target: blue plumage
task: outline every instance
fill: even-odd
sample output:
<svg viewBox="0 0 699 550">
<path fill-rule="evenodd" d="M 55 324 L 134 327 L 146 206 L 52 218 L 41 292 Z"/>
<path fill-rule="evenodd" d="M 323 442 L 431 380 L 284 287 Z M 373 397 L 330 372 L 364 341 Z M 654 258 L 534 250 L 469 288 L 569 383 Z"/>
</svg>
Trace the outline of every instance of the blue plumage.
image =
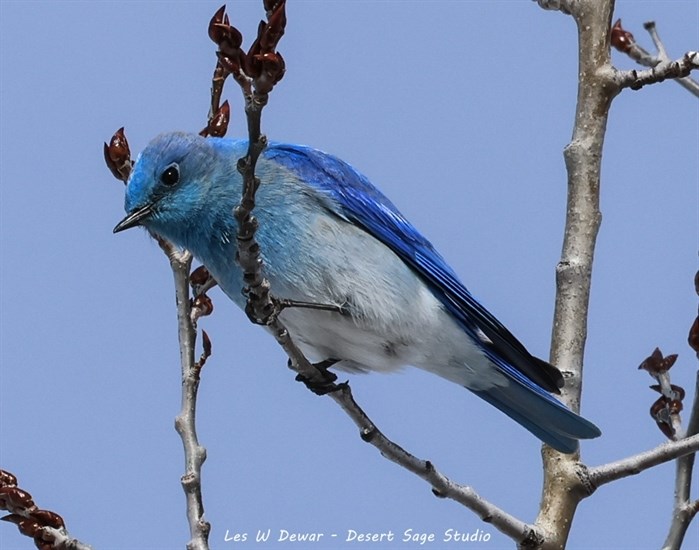
<svg viewBox="0 0 699 550">
<path fill-rule="evenodd" d="M 262 154 L 257 171 L 262 183 L 257 195 L 258 239 L 274 294 L 281 297 L 342 306 L 346 314 L 300 309 L 286 310 L 281 317 L 302 349 L 314 360 L 335 360 L 338 367 L 350 370 L 392 370 L 408 363 L 463 385 L 510 416 L 538 437 L 561 452 L 575 452 L 578 439 L 600 436 L 599 428 L 569 410 L 548 392 L 557 393 L 564 382 L 558 370 L 528 353 L 522 344 L 472 296 L 438 252 L 366 178 L 338 158 L 307 147 L 272 143 Z M 234 259 L 236 225 L 231 211 L 240 199 L 242 182 L 235 163 L 246 152 L 247 142 L 176 133 L 160 135 L 147 147 L 136 162 L 126 190 L 126 217 L 114 231 L 141 224 L 192 251 L 210 270 L 225 293 L 243 308 L 242 275 Z M 176 171 L 177 182 L 168 181 Z"/>
</svg>

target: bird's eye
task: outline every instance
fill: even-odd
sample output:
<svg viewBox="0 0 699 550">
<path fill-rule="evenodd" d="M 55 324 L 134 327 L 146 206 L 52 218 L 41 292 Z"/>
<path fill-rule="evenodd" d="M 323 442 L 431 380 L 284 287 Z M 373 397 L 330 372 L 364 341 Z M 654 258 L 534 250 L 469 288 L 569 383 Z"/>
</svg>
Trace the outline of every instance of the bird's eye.
<svg viewBox="0 0 699 550">
<path fill-rule="evenodd" d="M 162 183 L 168 186 L 175 185 L 179 180 L 179 166 L 175 163 L 171 163 L 162 173 L 160 177 Z"/>
</svg>

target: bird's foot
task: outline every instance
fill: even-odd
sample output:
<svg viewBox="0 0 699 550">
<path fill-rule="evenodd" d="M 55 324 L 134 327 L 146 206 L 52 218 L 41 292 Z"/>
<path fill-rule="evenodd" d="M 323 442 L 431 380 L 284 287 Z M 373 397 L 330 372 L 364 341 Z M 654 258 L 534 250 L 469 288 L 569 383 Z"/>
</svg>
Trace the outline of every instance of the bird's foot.
<svg viewBox="0 0 699 550">
<path fill-rule="evenodd" d="M 335 384 L 338 376 L 327 369 L 340 361 L 336 359 L 328 359 L 312 365 L 320 372 L 321 380 L 311 379 L 301 374 L 297 374 L 294 380 L 304 383 L 308 389 L 317 395 L 324 395 L 338 390 L 342 386 Z"/>
</svg>

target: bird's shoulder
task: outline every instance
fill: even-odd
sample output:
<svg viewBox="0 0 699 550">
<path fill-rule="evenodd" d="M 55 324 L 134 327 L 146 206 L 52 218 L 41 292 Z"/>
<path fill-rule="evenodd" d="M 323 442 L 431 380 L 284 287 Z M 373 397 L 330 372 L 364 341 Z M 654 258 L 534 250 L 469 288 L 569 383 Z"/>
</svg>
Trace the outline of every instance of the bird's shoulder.
<svg viewBox="0 0 699 550">
<path fill-rule="evenodd" d="M 313 187 L 328 208 L 350 221 L 368 225 L 373 233 L 383 241 L 398 238 L 406 241 L 435 255 L 437 253 L 429 241 L 407 220 L 393 203 L 360 172 L 346 162 L 333 155 L 308 146 L 276 143 L 272 143 L 265 152 L 266 157 L 294 173 L 300 179 Z"/>
</svg>

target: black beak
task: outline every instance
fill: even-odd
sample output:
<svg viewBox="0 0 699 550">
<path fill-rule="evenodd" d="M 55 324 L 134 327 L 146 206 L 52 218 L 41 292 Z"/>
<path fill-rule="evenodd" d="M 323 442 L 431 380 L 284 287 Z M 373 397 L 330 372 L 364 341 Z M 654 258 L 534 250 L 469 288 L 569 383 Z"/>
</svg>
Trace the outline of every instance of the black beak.
<svg viewBox="0 0 699 550">
<path fill-rule="evenodd" d="M 154 209 L 154 204 L 148 204 L 130 213 L 113 228 L 113 233 L 117 233 L 130 228 L 140 225 L 142 221 L 150 216 Z"/>
</svg>

